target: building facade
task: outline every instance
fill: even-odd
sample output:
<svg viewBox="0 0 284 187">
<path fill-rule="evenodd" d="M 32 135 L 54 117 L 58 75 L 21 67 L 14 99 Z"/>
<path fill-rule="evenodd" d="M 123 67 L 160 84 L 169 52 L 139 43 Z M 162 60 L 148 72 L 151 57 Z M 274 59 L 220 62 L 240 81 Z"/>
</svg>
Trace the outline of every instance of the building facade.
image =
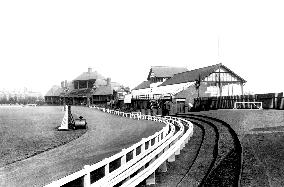
<svg viewBox="0 0 284 187">
<path fill-rule="evenodd" d="M 189 71 L 185 69 L 180 69 L 181 72 L 177 72 L 175 68 L 168 67 L 168 68 L 162 68 L 156 67 L 153 72 L 153 66 L 150 70 L 147 80 L 143 82 L 133 89 L 131 93 L 132 95 L 132 100 L 135 106 L 141 107 L 145 108 L 146 104 L 150 100 L 157 100 L 164 104 L 166 100 L 172 102 L 172 105 L 176 107 L 174 110 L 177 111 L 185 106 L 189 106 L 189 107 L 193 104 L 194 98 L 201 97 L 223 96 L 242 95 L 243 93 L 243 86 L 246 81 L 231 70 L 222 64 L 218 64 Z M 159 77 L 155 77 L 155 71 L 160 72 L 164 70 L 166 69 L 166 74 L 171 74 L 171 77 L 165 77 L 159 76 L 163 73 L 158 73 Z M 173 69 L 172 73 L 168 73 L 172 70 Z"/>
<path fill-rule="evenodd" d="M 71 82 L 65 81 L 61 82 L 61 87 L 57 86 L 53 86 L 47 93 L 45 96 L 45 100 L 47 104 L 53 104 L 60 105 L 64 104 L 73 105 L 85 105 L 100 104 L 104 105 L 116 99 L 117 95 L 117 90 L 124 87 L 120 84 L 115 82 L 111 82 L 111 78 L 106 78 L 99 74 L 98 72 L 94 71 L 89 67 L 87 72 L 84 72 L 77 77 Z"/>
</svg>

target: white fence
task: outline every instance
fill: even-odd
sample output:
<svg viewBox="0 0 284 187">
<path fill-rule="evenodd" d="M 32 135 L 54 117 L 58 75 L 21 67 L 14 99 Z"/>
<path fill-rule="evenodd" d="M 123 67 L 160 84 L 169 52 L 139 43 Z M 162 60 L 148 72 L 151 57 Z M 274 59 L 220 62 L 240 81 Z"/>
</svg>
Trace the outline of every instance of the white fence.
<svg viewBox="0 0 284 187">
<path fill-rule="evenodd" d="M 159 168 L 163 173 L 167 170 L 166 165 L 166 161 L 171 162 L 175 161 L 175 155 L 180 154 L 180 150 L 184 147 L 193 133 L 193 126 L 189 121 L 174 117 L 162 117 L 143 115 L 139 112 L 129 113 L 92 106 L 91 108 L 93 108 L 112 114 L 139 120 L 149 120 L 166 123 L 166 125 L 163 129 L 153 135 L 143 139 L 139 142 L 126 149 L 122 149 L 122 151 L 93 165 L 86 165 L 83 169 L 49 184 L 45 187 L 61 186 L 76 181 L 82 181 L 84 187 L 97 186 L 135 186 L 145 179 L 148 184 L 155 184 L 155 171 Z"/>
<path fill-rule="evenodd" d="M 234 108 L 232 109 L 237 109 L 241 108 L 248 109 L 252 109 L 256 108 L 257 109 L 263 109 L 262 104 L 262 102 L 235 102 L 234 104 Z"/>
</svg>

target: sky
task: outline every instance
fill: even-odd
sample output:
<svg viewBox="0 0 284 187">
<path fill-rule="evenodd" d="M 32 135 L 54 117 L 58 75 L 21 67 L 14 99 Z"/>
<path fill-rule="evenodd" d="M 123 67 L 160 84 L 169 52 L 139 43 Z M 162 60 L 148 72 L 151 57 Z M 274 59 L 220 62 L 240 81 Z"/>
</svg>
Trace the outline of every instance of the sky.
<svg viewBox="0 0 284 187">
<path fill-rule="evenodd" d="M 245 91 L 257 93 L 280 92 L 284 91 L 283 77 L 284 47 L 284 13 L 283 8 L 284 2 L 271 0 L 267 1 L 258 0 L 218 1 L 183 1 L 164 1 L 146 0 L 140 1 L 132 0 L 112 1 L 108 0 L 100 1 L 60 1 L 56 0 L 42 1 L 16 1 L 0 1 L 0 89 L 10 89 L 26 87 L 34 91 L 40 91 L 43 95 L 54 85 L 60 85 L 60 81 L 67 80 L 71 81 L 90 67 L 106 77 L 110 77 L 114 81 L 133 88 L 146 79 L 151 66 L 167 66 L 186 67 L 190 70 L 220 63 L 224 65 L 246 80 Z"/>
</svg>

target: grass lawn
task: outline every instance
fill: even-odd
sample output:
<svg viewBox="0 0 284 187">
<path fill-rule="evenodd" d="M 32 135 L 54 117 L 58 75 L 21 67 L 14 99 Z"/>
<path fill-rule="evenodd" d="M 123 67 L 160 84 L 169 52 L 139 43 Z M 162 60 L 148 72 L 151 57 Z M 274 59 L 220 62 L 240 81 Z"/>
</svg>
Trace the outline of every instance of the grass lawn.
<svg viewBox="0 0 284 187">
<path fill-rule="evenodd" d="M 97 110 L 85 107 L 76 107 L 72 106 L 72 114 L 77 116 L 81 115 L 88 121 L 88 128 L 86 133 L 79 138 L 59 147 L 31 157 L 27 159 L 0 167 L 0 186 L 43 186 L 70 174 L 82 169 L 86 165 L 91 165 L 98 162 L 119 152 L 124 148 L 127 148 L 136 143 L 160 130 L 165 126 L 163 123 L 144 120 L 135 120 L 102 112 Z M 36 121 L 40 122 L 47 118 L 51 118 L 49 122 L 44 124 L 31 124 L 27 122 L 26 125 L 35 129 L 25 131 L 21 124 L 22 132 L 17 131 L 12 133 L 19 137 L 23 134 L 28 134 L 22 139 L 26 142 L 26 147 L 32 151 L 40 147 L 41 143 L 45 142 L 48 147 L 58 143 L 65 139 L 68 134 L 81 131 L 57 131 L 56 126 L 60 125 L 63 115 L 62 108 L 50 107 L 39 111 L 37 116 L 42 116 Z M 32 114 L 37 110 L 29 109 Z M 24 112 L 17 111 L 17 116 Z M 16 148 L 13 148 L 17 151 L 16 145 L 10 144 Z M 38 117 L 31 117 L 32 121 Z M 14 144 L 21 145 L 19 141 Z M 52 137 L 46 136 L 47 133 Z M 16 109 L 20 111 L 25 109 Z M 9 140 L 9 136 L 5 138 Z M 36 141 L 38 138 L 40 141 Z M 11 146 L 5 146 L 8 148 Z"/>
<path fill-rule="evenodd" d="M 86 132 L 83 128 L 75 131 L 57 131 L 57 128 L 61 123 L 64 113 L 61 107 L 40 106 L 42 107 L 0 107 L 0 167 L 4 166 L 11 163 L 30 157 L 34 155 L 66 143 L 71 141 L 77 138 Z"/>
<path fill-rule="evenodd" d="M 220 119 L 228 123 L 238 134 L 242 144 L 243 150 L 243 169 L 241 182 L 241 186 L 284 186 L 284 114 L 284 110 L 212 110 L 210 111 L 203 111 L 199 113 Z"/>
<path fill-rule="evenodd" d="M 278 127 L 279 129 L 283 128 L 284 124 L 284 110 L 229 110 L 223 109 L 221 110 L 216 110 L 204 111 L 198 112 L 198 114 L 202 114 L 210 116 L 215 117 L 224 121 L 231 125 L 231 126 L 236 132 L 239 136 L 240 140 L 241 139 L 248 133 L 252 130 L 260 128 L 264 128 L 273 127 L 273 128 Z"/>
<path fill-rule="evenodd" d="M 268 183 L 272 186 L 284 186 L 284 133 L 282 132 L 277 132 L 273 133 L 263 133 L 250 135 L 250 143 L 254 153 L 258 160 L 266 169 L 266 174 L 268 178 Z"/>
</svg>

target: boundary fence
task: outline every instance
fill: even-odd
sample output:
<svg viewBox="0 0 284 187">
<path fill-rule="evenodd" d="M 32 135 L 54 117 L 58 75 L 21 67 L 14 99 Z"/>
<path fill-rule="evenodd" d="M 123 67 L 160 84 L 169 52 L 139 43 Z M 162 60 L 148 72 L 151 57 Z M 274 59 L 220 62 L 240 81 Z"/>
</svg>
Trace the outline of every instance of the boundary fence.
<svg viewBox="0 0 284 187">
<path fill-rule="evenodd" d="M 123 117 L 128 117 L 137 120 L 150 120 L 164 123 L 166 126 L 161 130 L 153 135 L 143 139 L 139 142 L 126 149 L 122 149 L 122 151 L 93 165 L 85 165 L 83 169 L 72 174 L 64 177 L 45 186 L 47 187 L 62 186 L 81 186 L 85 187 L 96 186 L 135 186 L 146 179 L 146 184 L 155 184 L 155 171 L 158 170 L 162 172 L 167 172 L 166 161 L 171 162 L 175 161 L 175 155 L 179 155 L 181 150 L 185 147 L 193 133 L 193 127 L 192 123 L 184 119 L 170 116 L 163 117 L 157 116 L 144 115 L 140 112 L 126 113 L 118 110 L 114 110 L 93 106 L 90 107 L 104 112 Z M 183 123 L 186 124 L 184 127 Z"/>
<path fill-rule="evenodd" d="M 284 109 L 284 100 L 283 93 L 267 93 L 269 94 L 265 94 L 245 95 L 231 96 L 211 97 L 207 97 L 195 98 L 194 101 L 193 110 L 202 110 L 221 109 L 233 109 L 234 107 L 234 103 L 237 102 L 262 102 L 262 108 L 265 109 Z"/>
</svg>

